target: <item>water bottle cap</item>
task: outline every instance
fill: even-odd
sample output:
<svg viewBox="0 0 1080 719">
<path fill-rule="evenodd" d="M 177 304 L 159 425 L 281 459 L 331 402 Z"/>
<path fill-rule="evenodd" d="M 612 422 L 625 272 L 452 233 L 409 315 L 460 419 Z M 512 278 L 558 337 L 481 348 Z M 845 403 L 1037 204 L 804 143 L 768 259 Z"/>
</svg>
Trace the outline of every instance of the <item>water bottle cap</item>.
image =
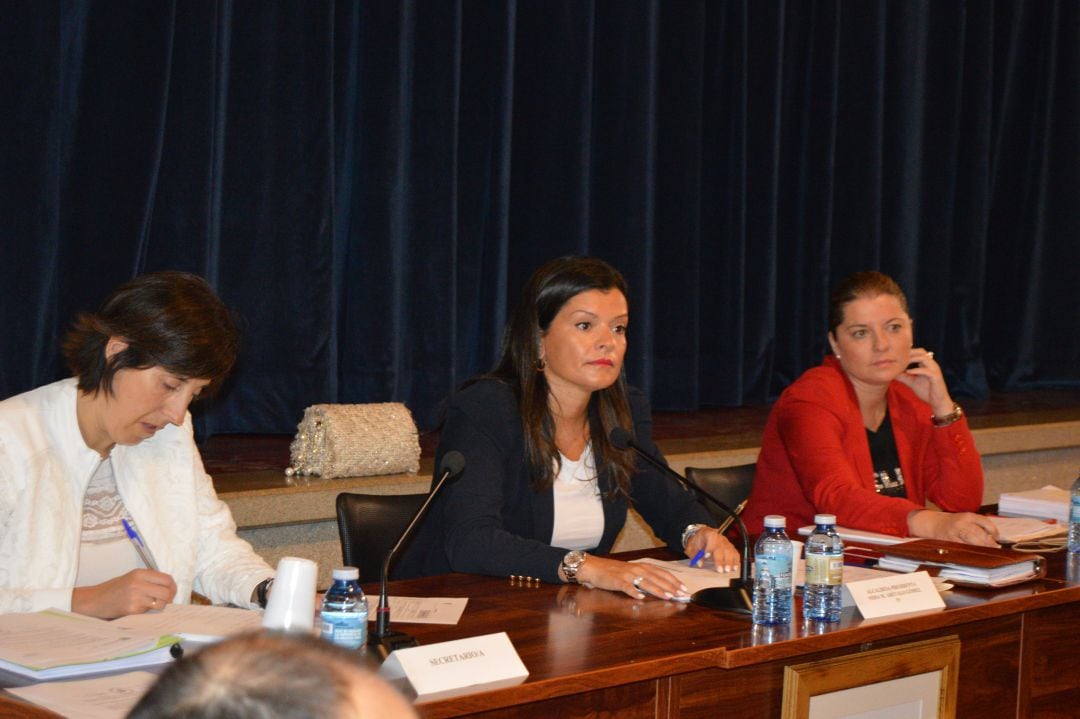
<svg viewBox="0 0 1080 719">
<path fill-rule="evenodd" d="M 359 570 L 355 567 L 342 567 L 333 569 L 333 580 L 359 580 Z"/>
<path fill-rule="evenodd" d="M 816 514 L 814 520 L 815 524 L 822 525 L 836 525 L 836 516 L 833 514 Z"/>
<path fill-rule="evenodd" d="M 786 528 L 786 518 L 781 515 L 766 515 L 764 518 L 764 526 L 770 528 Z"/>
</svg>

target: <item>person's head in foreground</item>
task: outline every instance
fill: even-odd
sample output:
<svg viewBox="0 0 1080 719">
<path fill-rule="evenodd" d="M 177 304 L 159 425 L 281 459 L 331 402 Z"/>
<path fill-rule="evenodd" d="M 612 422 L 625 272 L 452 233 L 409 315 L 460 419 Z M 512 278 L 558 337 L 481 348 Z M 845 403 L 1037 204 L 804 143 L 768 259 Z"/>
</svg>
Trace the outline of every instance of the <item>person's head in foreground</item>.
<svg viewBox="0 0 1080 719">
<path fill-rule="evenodd" d="M 412 708 L 397 691 L 381 678 L 359 665 L 357 654 L 337 647 L 313 636 L 276 634 L 261 632 L 238 636 L 208 647 L 178 661 L 164 672 L 128 715 L 129 719 L 304 719 L 324 716 L 329 719 L 404 719 L 417 717 Z"/>
</svg>

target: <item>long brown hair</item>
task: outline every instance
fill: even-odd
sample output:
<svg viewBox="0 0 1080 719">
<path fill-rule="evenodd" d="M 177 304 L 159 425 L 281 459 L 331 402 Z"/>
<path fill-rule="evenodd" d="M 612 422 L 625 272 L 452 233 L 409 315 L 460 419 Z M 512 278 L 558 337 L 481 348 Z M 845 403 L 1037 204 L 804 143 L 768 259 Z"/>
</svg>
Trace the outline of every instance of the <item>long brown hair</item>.
<svg viewBox="0 0 1080 719">
<path fill-rule="evenodd" d="M 539 364 L 541 338 L 565 303 L 576 295 L 589 290 L 618 290 L 628 299 L 627 285 L 621 274 L 606 262 L 592 257 L 566 256 L 548 262 L 536 270 L 522 291 L 521 299 L 510 318 L 503 336 L 500 359 L 488 375 L 509 384 L 518 398 L 531 484 L 535 491 L 545 491 L 552 486 L 561 459 L 555 442 L 554 420 L 549 405 L 549 386 Z M 609 433 L 617 425 L 633 433 L 624 373 L 620 372 L 619 379 L 610 387 L 593 392 L 589 402 L 589 429 L 598 475 L 605 497 L 611 498 L 620 493 L 629 496 L 629 479 L 635 467 L 632 452 L 617 450 L 609 441 Z"/>
</svg>

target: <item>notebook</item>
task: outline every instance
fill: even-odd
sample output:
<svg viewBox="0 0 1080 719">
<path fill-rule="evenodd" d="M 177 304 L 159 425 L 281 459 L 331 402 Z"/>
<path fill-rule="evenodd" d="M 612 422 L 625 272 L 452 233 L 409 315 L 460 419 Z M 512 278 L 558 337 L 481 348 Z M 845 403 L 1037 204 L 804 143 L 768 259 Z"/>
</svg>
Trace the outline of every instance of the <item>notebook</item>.
<svg viewBox="0 0 1080 719">
<path fill-rule="evenodd" d="M 979 587 L 1002 587 L 1035 579 L 1045 575 L 1045 565 L 1042 557 L 1000 548 L 982 547 L 940 540 L 920 539 L 887 548 L 878 563 L 879 568 L 903 572 L 926 570 L 933 575 L 946 579 L 960 586 Z"/>
</svg>

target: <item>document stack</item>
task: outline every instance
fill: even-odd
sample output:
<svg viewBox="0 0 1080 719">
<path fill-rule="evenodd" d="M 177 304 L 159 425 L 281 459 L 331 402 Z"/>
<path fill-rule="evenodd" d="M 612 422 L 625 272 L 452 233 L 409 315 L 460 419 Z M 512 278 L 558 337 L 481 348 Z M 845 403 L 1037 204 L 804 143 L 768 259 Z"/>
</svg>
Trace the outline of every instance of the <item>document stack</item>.
<svg viewBox="0 0 1080 719">
<path fill-rule="evenodd" d="M 999 496 L 998 511 L 1004 516 L 1026 516 L 1053 519 L 1065 525 L 1069 520 L 1069 505 L 1070 495 L 1069 490 L 1053 486 L 1046 486 L 1040 489 L 1003 493 Z"/>
</svg>

